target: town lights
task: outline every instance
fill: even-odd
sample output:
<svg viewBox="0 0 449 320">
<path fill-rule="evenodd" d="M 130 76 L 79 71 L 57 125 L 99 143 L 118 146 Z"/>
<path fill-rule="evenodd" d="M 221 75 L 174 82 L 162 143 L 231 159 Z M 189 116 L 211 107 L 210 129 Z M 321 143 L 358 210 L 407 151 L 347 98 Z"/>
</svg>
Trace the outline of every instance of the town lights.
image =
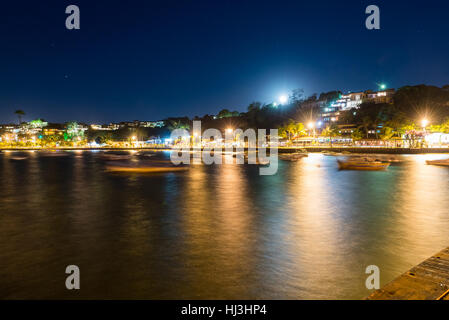
<svg viewBox="0 0 449 320">
<path fill-rule="evenodd" d="M 311 129 L 312 129 L 316 126 L 315 125 L 313 122 L 309 122 L 308 124 L 308 128 Z"/>
<path fill-rule="evenodd" d="M 130 138 L 134 141 L 138 139 L 137 138 L 136 136 L 132 136 L 132 138 Z"/>
<path fill-rule="evenodd" d="M 226 132 L 230 134 L 232 134 L 233 133 L 233 129 L 232 128 L 228 128 L 227 130 L 226 128 Z"/>
</svg>

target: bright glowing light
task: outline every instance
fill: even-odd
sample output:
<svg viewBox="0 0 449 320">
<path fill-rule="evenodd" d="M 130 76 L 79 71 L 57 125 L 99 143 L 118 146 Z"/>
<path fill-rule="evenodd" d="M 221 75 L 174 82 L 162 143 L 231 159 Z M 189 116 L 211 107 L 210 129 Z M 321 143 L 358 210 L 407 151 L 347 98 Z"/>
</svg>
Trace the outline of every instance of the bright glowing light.
<svg viewBox="0 0 449 320">
<path fill-rule="evenodd" d="M 272 107 L 277 107 L 279 105 L 275 102 L 274 101 L 272 105 L 274 106 Z"/>
<path fill-rule="evenodd" d="M 231 128 L 229 128 L 225 130 L 227 131 L 225 132 L 229 133 L 233 133 L 233 129 Z"/>
<path fill-rule="evenodd" d="M 429 123 L 428 119 L 426 119 L 424 118 L 421 122 L 422 127 L 425 128 L 426 128 Z"/>
<path fill-rule="evenodd" d="M 311 129 L 313 129 L 315 125 L 313 122 L 309 122 L 308 124 L 308 128 Z"/>
<path fill-rule="evenodd" d="M 288 99 L 289 98 L 285 95 L 281 95 L 279 98 L 279 100 L 280 104 L 284 104 L 287 103 Z"/>
<path fill-rule="evenodd" d="M 138 138 L 136 136 L 132 136 L 132 140 L 136 140 Z"/>
<path fill-rule="evenodd" d="M 319 121 L 317 124 L 318 127 L 321 127 L 322 125 L 322 121 Z"/>
<path fill-rule="evenodd" d="M 382 90 L 386 89 L 386 85 L 384 84 L 380 84 L 379 86 L 381 90 Z"/>
</svg>

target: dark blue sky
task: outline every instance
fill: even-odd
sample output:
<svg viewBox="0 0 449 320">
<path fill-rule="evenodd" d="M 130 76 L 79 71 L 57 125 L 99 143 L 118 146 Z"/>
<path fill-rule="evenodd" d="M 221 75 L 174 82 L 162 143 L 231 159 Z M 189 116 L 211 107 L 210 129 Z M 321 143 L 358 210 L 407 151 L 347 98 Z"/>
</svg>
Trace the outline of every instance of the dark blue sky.
<svg viewBox="0 0 449 320">
<path fill-rule="evenodd" d="M 73 120 L 92 122 L 131 120 L 156 120 L 171 116 L 191 116 L 217 112 L 223 108 L 244 111 L 251 101 L 269 102 L 295 88 L 303 88 L 308 95 L 336 89 L 354 91 L 375 88 L 377 83 L 384 82 L 390 87 L 426 83 L 440 86 L 449 83 L 449 2 L 444 0 L 344 1 L 267 1 L 225 0 L 142 1 L 58 0 L 24 1 L 17 0 L 0 3 L 0 123 L 16 121 L 13 111 L 19 108 L 26 111 L 25 120 L 40 117 L 53 122 Z M 381 30 L 371 32 L 365 28 L 365 7 L 370 4 L 379 5 L 381 12 Z M 79 5 L 81 13 L 81 30 L 66 30 L 65 25 L 65 7 L 70 4 Z"/>
</svg>

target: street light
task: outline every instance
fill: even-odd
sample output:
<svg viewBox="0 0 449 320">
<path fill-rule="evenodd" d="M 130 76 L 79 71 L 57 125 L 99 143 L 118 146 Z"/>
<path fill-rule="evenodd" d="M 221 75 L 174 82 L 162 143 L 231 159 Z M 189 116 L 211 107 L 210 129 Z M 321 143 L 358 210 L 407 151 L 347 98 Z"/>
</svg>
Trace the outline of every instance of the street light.
<svg viewBox="0 0 449 320">
<path fill-rule="evenodd" d="M 313 122 L 309 122 L 308 125 L 309 130 L 313 130 L 313 139 L 315 136 L 315 123 Z"/>
<path fill-rule="evenodd" d="M 421 124 L 424 131 L 424 136 L 427 136 L 425 135 L 427 135 L 426 128 L 427 127 L 429 123 L 428 119 L 424 118 L 423 120 L 422 118 Z M 424 143 L 425 137 L 424 138 L 423 139 L 422 145 L 421 143 L 421 147 L 424 147 Z"/>
<path fill-rule="evenodd" d="M 428 126 L 429 122 L 428 119 L 424 118 L 421 122 L 422 128 L 424 128 L 424 129 Z"/>
</svg>

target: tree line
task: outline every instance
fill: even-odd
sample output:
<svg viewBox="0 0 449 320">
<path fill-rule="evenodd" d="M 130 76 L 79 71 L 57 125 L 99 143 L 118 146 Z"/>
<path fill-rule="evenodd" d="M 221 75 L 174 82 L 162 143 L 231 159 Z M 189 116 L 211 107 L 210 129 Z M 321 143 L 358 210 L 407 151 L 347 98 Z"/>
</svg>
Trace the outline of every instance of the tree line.
<svg viewBox="0 0 449 320">
<path fill-rule="evenodd" d="M 304 136 L 309 133 L 306 127 L 309 122 L 318 122 L 323 106 L 328 106 L 342 95 L 340 91 L 332 91 L 305 97 L 303 89 L 296 89 L 290 93 L 288 103 L 281 105 L 273 103 L 264 104 L 256 101 L 249 104 L 245 112 L 233 111 L 224 108 L 216 115 L 207 114 L 203 116 L 197 116 L 192 119 L 188 117 L 168 118 L 164 120 L 165 126 L 160 128 L 129 127 L 125 126 L 115 131 L 107 131 L 88 129 L 85 136 L 89 141 L 96 140 L 99 144 L 109 140 L 126 141 L 133 135 L 139 140 L 144 140 L 155 137 L 168 137 L 173 129 L 191 129 L 193 120 L 200 120 L 202 129 L 215 128 L 223 131 L 229 128 L 236 129 L 267 129 L 278 128 L 281 136 L 288 139 Z M 363 103 L 357 108 L 340 112 L 339 119 L 328 126 L 318 128 L 318 133 L 326 137 L 337 136 L 341 134 L 340 128 L 345 125 L 353 127 L 351 135 L 352 139 L 389 139 L 402 137 L 406 134 L 417 135 L 422 127 L 421 120 L 426 119 L 429 125 L 427 129 L 433 132 L 440 132 L 449 133 L 449 84 L 442 87 L 424 85 L 405 86 L 397 90 L 394 95 L 391 103 L 381 103 L 367 102 Z M 20 122 L 24 113 L 21 109 L 15 112 Z"/>
</svg>

